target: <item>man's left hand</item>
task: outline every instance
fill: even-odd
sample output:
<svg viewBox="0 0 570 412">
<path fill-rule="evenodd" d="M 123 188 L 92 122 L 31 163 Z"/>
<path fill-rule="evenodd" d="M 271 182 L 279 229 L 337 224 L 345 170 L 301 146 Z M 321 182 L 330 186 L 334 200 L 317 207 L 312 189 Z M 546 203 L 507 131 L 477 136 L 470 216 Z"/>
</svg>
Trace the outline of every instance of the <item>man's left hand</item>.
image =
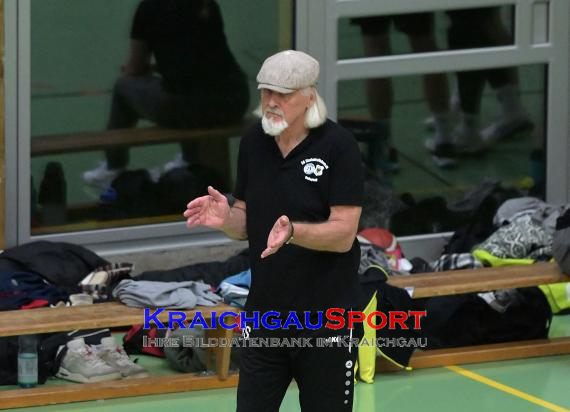
<svg viewBox="0 0 570 412">
<path fill-rule="evenodd" d="M 284 216 L 279 217 L 273 227 L 269 234 L 267 244 L 267 248 L 261 253 L 261 258 L 264 258 L 278 251 L 290 238 L 292 234 L 292 224 L 287 216 L 283 215 Z"/>
</svg>

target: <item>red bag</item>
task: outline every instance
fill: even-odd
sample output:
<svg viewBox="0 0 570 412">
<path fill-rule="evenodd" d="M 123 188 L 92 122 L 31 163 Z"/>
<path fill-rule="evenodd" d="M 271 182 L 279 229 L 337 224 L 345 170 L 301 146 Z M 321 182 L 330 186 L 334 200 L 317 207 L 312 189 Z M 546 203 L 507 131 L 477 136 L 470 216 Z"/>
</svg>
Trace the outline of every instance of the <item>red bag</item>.
<svg viewBox="0 0 570 412">
<path fill-rule="evenodd" d="M 143 324 L 132 326 L 129 330 L 123 337 L 123 344 L 125 351 L 129 354 L 144 354 L 159 357 L 165 357 L 163 347 L 154 345 L 156 344 L 150 340 L 158 338 L 165 338 L 167 330 L 165 329 L 158 329 L 156 325 L 151 325 L 151 329 L 143 329 Z M 144 343 L 145 341 L 144 337 L 147 337 L 146 341 L 151 341 L 145 347 Z"/>
</svg>

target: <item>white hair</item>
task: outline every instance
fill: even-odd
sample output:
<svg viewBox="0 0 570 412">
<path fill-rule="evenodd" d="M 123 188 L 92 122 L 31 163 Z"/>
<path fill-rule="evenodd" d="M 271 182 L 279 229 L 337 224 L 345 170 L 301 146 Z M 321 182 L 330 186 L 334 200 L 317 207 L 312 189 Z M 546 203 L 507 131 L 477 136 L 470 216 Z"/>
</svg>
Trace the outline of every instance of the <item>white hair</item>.
<svg viewBox="0 0 570 412">
<path fill-rule="evenodd" d="M 280 122 L 276 122 L 266 116 L 262 116 L 262 127 L 265 133 L 270 136 L 278 136 L 289 127 L 288 122 L 283 118 Z"/>
<path fill-rule="evenodd" d="M 306 127 L 310 129 L 315 128 L 321 125 L 326 121 L 327 115 L 327 109 L 324 101 L 318 93 L 315 87 L 311 86 L 304 89 L 302 89 L 302 93 L 307 97 L 310 93 L 314 93 L 315 100 L 313 104 L 309 107 L 305 115 L 305 119 L 304 123 Z"/>
<path fill-rule="evenodd" d="M 310 93 L 314 93 L 315 99 L 313 103 L 308 109 L 305 115 L 304 126 L 310 129 L 315 128 L 321 125 L 326 122 L 327 116 L 327 109 L 324 101 L 321 97 L 314 86 L 310 86 L 300 90 L 305 96 L 309 96 Z M 263 112 L 261 102 L 253 112 L 256 117 L 263 118 Z"/>
</svg>

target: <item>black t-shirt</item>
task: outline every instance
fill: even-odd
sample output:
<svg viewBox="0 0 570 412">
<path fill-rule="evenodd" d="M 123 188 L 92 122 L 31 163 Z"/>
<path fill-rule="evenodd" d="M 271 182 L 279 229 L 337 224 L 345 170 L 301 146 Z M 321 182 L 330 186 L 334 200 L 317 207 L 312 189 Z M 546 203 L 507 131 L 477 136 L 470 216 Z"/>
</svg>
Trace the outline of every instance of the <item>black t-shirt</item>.
<svg viewBox="0 0 570 412">
<path fill-rule="evenodd" d="M 143 0 L 137 8 L 131 31 L 131 38 L 145 42 L 155 57 L 158 71 L 163 77 L 165 89 L 173 94 L 188 94 L 224 92 L 230 92 L 235 89 L 242 90 L 245 83 L 245 78 L 230 50 L 224 32 L 223 22 L 219 7 L 214 0 Z"/>
<path fill-rule="evenodd" d="M 357 275 L 361 250 L 356 238 L 350 251 L 343 253 L 317 251 L 294 245 L 285 245 L 277 252 L 262 260 L 260 253 L 266 248 L 268 235 L 277 219 L 282 215 L 286 215 L 294 222 L 322 223 L 328 219 L 331 206 L 344 205 L 361 206 L 363 195 L 363 172 L 360 152 L 357 144 L 351 133 L 328 119 L 325 124 L 310 131 L 309 135 L 284 158 L 274 139 L 263 132 L 259 121 L 243 137 L 240 144 L 237 179 L 234 197 L 246 202 L 247 226 L 252 274 L 252 283 L 246 309 L 264 311 L 324 311 L 332 307 L 351 308 L 355 302 L 358 282 Z"/>
</svg>

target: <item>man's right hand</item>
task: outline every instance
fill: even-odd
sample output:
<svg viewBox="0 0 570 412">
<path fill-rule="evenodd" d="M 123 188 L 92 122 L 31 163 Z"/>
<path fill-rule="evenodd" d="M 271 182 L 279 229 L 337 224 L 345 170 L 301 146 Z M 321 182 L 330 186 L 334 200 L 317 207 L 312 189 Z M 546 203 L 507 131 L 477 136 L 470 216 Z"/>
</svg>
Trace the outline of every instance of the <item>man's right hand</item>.
<svg viewBox="0 0 570 412">
<path fill-rule="evenodd" d="M 209 185 L 208 190 L 209 194 L 195 199 L 188 203 L 187 209 L 184 213 L 187 225 L 190 228 L 199 225 L 201 225 L 216 229 L 222 229 L 230 213 L 230 209 L 227 198 L 214 188 Z"/>
</svg>

